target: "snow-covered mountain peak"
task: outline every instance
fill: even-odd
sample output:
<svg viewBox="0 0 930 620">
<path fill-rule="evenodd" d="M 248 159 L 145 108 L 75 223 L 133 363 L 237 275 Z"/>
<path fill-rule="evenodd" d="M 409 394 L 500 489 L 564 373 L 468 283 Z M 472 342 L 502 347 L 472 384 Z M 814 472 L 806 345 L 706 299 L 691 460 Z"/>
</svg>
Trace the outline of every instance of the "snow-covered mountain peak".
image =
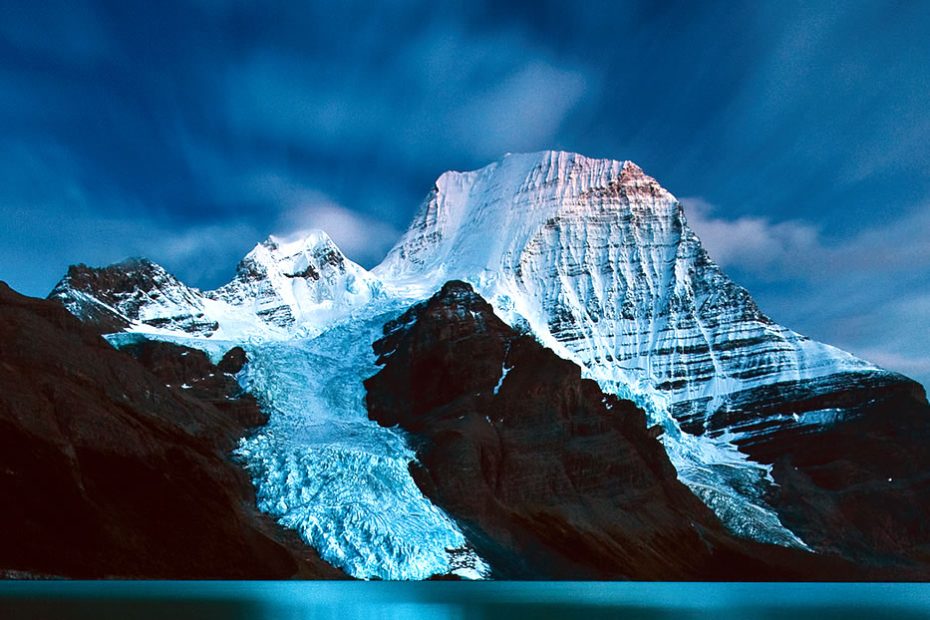
<svg viewBox="0 0 930 620">
<path fill-rule="evenodd" d="M 272 235 L 255 246 L 240 263 L 239 269 L 249 272 L 258 266 L 264 274 L 278 274 L 288 278 L 303 277 L 318 281 L 323 273 L 333 271 L 344 272 L 355 264 L 350 262 L 326 232 L 320 230 L 313 230 L 297 235 L 284 237 Z"/>
<path fill-rule="evenodd" d="M 273 236 L 258 244 L 240 262 L 233 280 L 219 289 L 205 293 L 208 297 L 248 311 L 273 327 L 289 329 L 297 325 L 308 327 L 315 331 L 354 308 L 380 294 L 380 283 L 366 270 L 346 257 L 327 234 L 320 230 L 314 230 L 293 238 Z"/>
<path fill-rule="evenodd" d="M 593 158 L 562 151 L 544 151 L 527 154 L 511 154 L 483 168 L 469 172 L 448 172 L 441 175 L 415 217 L 411 226 L 383 263 L 373 271 L 387 281 L 421 279 L 429 272 L 429 286 L 435 286 L 448 273 L 471 273 L 511 271 L 519 268 L 514 262 L 541 229 L 554 227 L 557 222 L 572 220 L 582 227 L 593 226 L 629 214 L 636 216 L 656 215 L 667 221 L 680 216 L 680 207 L 676 199 L 633 162 Z"/>
<path fill-rule="evenodd" d="M 289 235 L 271 235 L 260 244 L 281 256 L 289 256 L 302 252 L 315 251 L 321 248 L 329 248 L 339 251 L 338 247 L 327 233 L 320 229 L 312 229 Z"/>
<path fill-rule="evenodd" d="M 666 399 L 680 411 L 702 416 L 724 405 L 730 394 L 773 381 L 801 380 L 848 371 L 872 371 L 875 367 L 777 326 L 758 309 L 748 292 L 731 281 L 710 258 L 695 233 L 688 227 L 680 202 L 632 161 L 598 159 L 559 150 L 510 155 L 477 171 L 444 174 L 424 202 L 407 232 L 373 273 L 388 285 L 406 293 L 434 291 L 450 278 L 470 282 L 505 314 L 510 309 L 528 320 L 532 329 L 564 354 L 575 359 L 602 380 Z"/>
<path fill-rule="evenodd" d="M 768 540 L 798 544 L 756 497 L 744 492 L 745 487 L 763 492 L 766 468 L 747 462 L 730 442 L 731 437 L 754 438 L 794 425 L 794 419 L 775 412 L 760 424 L 761 416 L 748 414 L 738 423 L 733 411 L 755 411 L 757 402 L 782 389 L 815 394 L 860 381 L 861 376 L 879 377 L 883 371 L 844 352 L 813 341 L 774 323 L 760 311 L 747 291 L 729 279 L 709 257 L 696 234 L 688 227 L 680 202 L 633 162 L 590 158 L 572 153 L 548 151 L 510 156 L 475 172 L 444 175 L 421 207 L 407 233 L 374 271 L 388 287 L 406 295 L 430 294 L 450 279 L 466 280 L 511 323 L 524 323 L 542 342 L 562 356 L 575 361 L 607 391 L 637 400 L 654 413 L 653 421 L 665 427 L 666 446 L 682 478 L 735 529 Z"/>
<path fill-rule="evenodd" d="M 434 190 L 436 194 L 457 194 L 463 191 L 470 192 L 474 185 L 491 185 L 502 193 L 513 194 L 531 192 L 557 193 L 562 196 L 612 188 L 624 187 L 629 191 L 641 191 L 651 193 L 663 193 L 672 198 L 654 179 L 645 174 L 639 166 L 631 161 L 593 158 L 565 151 L 546 150 L 532 153 L 508 153 L 502 159 L 476 170 L 464 172 L 448 170 L 437 179 Z"/>
<path fill-rule="evenodd" d="M 381 295 L 381 285 L 367 270 L 348 259 L 324 231 L 314 230 L 292 238 L 271 236 L 256 245 L 238 264 L 235 275 L 229 283 L 215 290 L 203 291 L 185 285 L 159 265 L 146 259 L 130 259 L 102 268 L 73 266 L 51 293 L 73 313 L 110 331 L 129 329 L 136 331 L 177 332 L 224 340 L 250 339 L 254 337 L 288 338 L 303 333 L 316 333 L 357 307 Z"/>
<path fill-rule="evenodd" d="M 144 257 L 129 257 L 117 262 L 112 266 L 122 268 L 125 272 L 146 273 L 152 274 L 159 273 L 167 273 L 165 269 L 161 266 Z"/>
</svg>

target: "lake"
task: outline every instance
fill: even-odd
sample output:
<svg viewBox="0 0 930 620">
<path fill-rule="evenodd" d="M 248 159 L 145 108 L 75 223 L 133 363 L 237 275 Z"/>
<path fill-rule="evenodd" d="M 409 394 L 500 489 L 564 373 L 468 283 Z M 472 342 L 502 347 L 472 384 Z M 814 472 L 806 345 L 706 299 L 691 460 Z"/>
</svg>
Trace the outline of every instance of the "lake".
<svg viewBox="0 0 930 620">
<path fill-rule="evenodd" d="M 214 618 L 234 620 L 349 619 L 360 618 L 436 620 L 461 619 L 581 618 L 595 620 L 604 618 L 689 620 L 698 618 L 788 620 L 916 619 L 930 617 L 930 584 L 746 584 L 590 582 L 216 582 L 4 582 L 0 584 L 0 617 L 4 620 L 36 619 L 205 620 Z"/>
</svg>

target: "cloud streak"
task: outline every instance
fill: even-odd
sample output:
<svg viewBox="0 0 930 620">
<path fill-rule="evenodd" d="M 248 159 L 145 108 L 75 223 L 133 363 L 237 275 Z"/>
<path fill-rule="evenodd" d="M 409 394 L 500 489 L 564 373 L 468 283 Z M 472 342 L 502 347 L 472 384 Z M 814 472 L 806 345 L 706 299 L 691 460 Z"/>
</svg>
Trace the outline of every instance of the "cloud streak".
<svg viewBox="0 0 930 620">
<path fill-rule="evenodd" d="M 797 277 L 797 270 L 807 268 L 812 255 L 824 252 L 819 231 L 814 225 L 798 221 L 773 222 L 769 218 L 754 216 L 744 216 L 728 219 L 715 215 L 713 206 L 701 198 L 684 198 L 680 200 L 685 207 L 689 224 L 697 232 L 717 263 L 724 267 L 736 265 L 758 277 L 775 279 Z"/>
<path fill-rule="evenodd" d="M 385 60 L 389 67 L 372 67 L 371 71 L 388 71 L 395 81 L 390 84 L 360 76 L 358 70 L 341 72 L 323 63 L 306 63 L 292 54 L 268 49 L 257 51 L 247 61 L 227 71 L 225 106 L 232 130 L 252 140 L 272 140 L 324 151 L 352 150 L 387 153 L 403 167 L 415 166 L 425 158 L 456 159 L 483 163 L 508 151 L 539 150 L 551 144 L 566 118 L 587 93 L 595 78 L 506 33 L 496 37 L 469 39 L 453 28 L 436 31 L 424 30 L 398 50 L 397 56 Z M 372 62 L 372 58 L 359 58 L 360 63 Z M 404 148 L 391 147 L 399 141 Z"/>
</svg>

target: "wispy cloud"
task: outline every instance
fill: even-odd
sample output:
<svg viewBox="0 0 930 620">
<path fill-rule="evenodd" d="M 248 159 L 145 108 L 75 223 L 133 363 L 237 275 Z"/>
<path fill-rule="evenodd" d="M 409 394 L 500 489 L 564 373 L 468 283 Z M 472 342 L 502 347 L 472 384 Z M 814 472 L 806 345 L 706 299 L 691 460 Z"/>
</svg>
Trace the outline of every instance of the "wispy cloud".
<svg viewBox="0 0 930 620">
<path fill-rule="evenodd" d="M 231 276 L 237 261 L 258 237 L 259 232 L 247 222 L 228 218 L 211 221 L 191 221 L 174 217 L 142 202 L 140 198 L 126 195 L 112 187 L 106 192 L 87 180 L 88 171 L 69 149 L 53 142 L 29 145 L 4 139 L 0 144 L 0 183 L 4 189 L 0 201 L 6 235 L 0 248 L 3 270 L 27 275 L 26 286 L 16 283 L 19 288 L 30 294 L 44 296 L 70 264 L 80 262 L 96 265 L 104 265 L 132 256 L 145 256 L 163 264 L 193 283 Z"/>
<path fill-rule="evenodd" d="M 880 227 L 869 228 L 849 236 L 831 237 L 819 226 L 800 220 L 776 221 L 769 218 L 753 216 L 727 217 L 702 198 L 687 197 L 681 199 L 690 225 L 698 233 L 719 265 L 736 267 L 758 278 L 832 280 L 841 269 L 845 274 L 867 277 L 896 275 L 907 278 L 924 276 L 930 268 L 930 209 L 923 207 L 915 209 L 894 220 L 883 222 Z"/>
<path fill-rule="evenodd" d="M 518 69 L 463 106 L 450 112 L 452 123 L 451 137 L 478 156 L 489 158 L 499 157 L 501 153 L 534 150 L 550 144 L 567 116 L 585 95 L 588 79 L 580 72 L 561 69 L 543 62 L 532 62 Z"/>
<path fill-rule="evenodd" d="M 277 234 L 291 237 L 304 236 L 308 231 L 316 229 L 325 231 L 348 257 L 365 265 L 372 266 L 381 260 L 400 235 L 399 231 L 385 223 L 365 216 L 326 200 L 308 202 L 284 213 L 279 221 L 281 229 Z"/>
<path fill-rule="evenodd" d="M 767 218 L 755 216 L 742 216 L 731 219 L 719 216 L 712 205 L 701 198 L 681 198 L 686 210 L 688 222 L 699 235 L 716 262 L 722 266 L 737 265 L 761 278 L 797 277 L 797 270 L 806 268 L 812 256 L 821 253 L 823 249 L 819 231 L 814 225 L 800 221 L 774 222 Z"/>
<path fill-rule="evenodd" d="M 508 151 L 540 149 L 551 145 L 566 118 L 595 85 L 596 75 L 564 61 L 515 32 L 505 30 L 490 36 L 470 37 L 457 25 L 439 20 L 398 46 L 389 57 L 373 57 L 362 49 L 352 59 L 355 69 L 335 71 L 329 63 L 309 62 L 280 49 L 260 49 L 226 72 L 225 112 L 234 131 L 248 137 L 290 143 L 300 142 L 304 148 L 373 151 L 395 159 L 402 166 L 418 165 L 425 157 L 483 162 Z M 383 72 L 392 76 L 388 83 L 379 78 Z"/>
<path fill-rule="evenodd" d="M 244 222 L 226 221 L 221 223 L 184 227 L 168 226 L 164 224 L 141 222 L 131 233 L 138 234 L 144 230 L 147 234 L 132 244 L 139 248 L 138 254 L 161 261 L 171 270 L 182 276 L 186 281 L 195 283 L 206 282 L 212 283 L 230 278 L 241 255 L 241 249 L 255 242 L 260 234 L 254 227 Z"/>
<path fill-rule="evenodd" d="M 306 235 L 311 230 L 324 230 L 350 259 L 370 266 L 380 261 L 400 235 L 400 231 L 387 223 L 340 205 L 320 191 L 302 184 L 297 180 L 274 174 L 266 174 L 251 179 L 248 184 L 255 196 L 259 196 L 278 205 L 280 210 L 269 231 L 284 238 L 294 238 Z"/>
<path fill-rule="evenodd" d="M 930 383 L 927 379 L 930 375 L 930 356 L 926 355 L 909 356 L 883 349 L 866 349 L 858 351 L 861 356 L 885 368 L 893 369 L 906 375 L 921 380 L 926 389 L 930 390 Z"/>
<path fill-rule="evenodd" d="M 69 264 L 80 262 L 101 266 L 134 256 L 146 257 L 160 263 L 189 282 L 219 282 L 232 276 L 237 261 L 258 237 L 258 232 L 246 223 L 225 222 L 199 226 L 183 225 L 146 216 L 133 219 L 105 216 L 77 208 L 69 209 L 59 203 L 54 208 L 44 205 L 14 208 L 7 206 L 3 208 L 17 229 L 18 237 L 6 242 L 3 268 L 33 275 L 33 280 L 43 285 L 19 288 L 31 295 L 44 296 Z M 36 257 L 37 249 L 41 249 L 41 258 Z"/>
</svg>

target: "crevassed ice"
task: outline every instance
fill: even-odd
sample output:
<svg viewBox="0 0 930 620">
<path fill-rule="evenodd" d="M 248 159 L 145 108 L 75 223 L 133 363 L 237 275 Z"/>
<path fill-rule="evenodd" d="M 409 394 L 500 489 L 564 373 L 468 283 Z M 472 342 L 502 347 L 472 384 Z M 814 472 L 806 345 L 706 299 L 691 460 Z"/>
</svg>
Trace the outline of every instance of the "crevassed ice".
<svg viewBox="0 0 930 620">
<path fill-rule="evenodd" d="M 237 451 L 256 486 L 259 508 L 275 517 L 282 526 L 295 529 L 327 561 L 358 578 L 419 579 L 452 572 L 470 578 L 488 576 L 489 568 L 468 546 L 464 536 L 452 519 L 420 493 L 407 468 L 415 456 L 401 431 L 383 428 L 367 418 L 363 380 L 377 372 L 370 344 L 380 336 L 383 324 L 401 312 L 402 304 L 386 308 L 375 308 L 342 322 L 317 337 L 291 341 L 247 344 L 250 361 L 239 379 L 270 414 L 270 421 L 259 434 L 242 440 Z"/>
<path fill-rule="evenodd" d="M 673 417 L 654 406 L 647 408 L 652 422 L 661 424 L 666 429 L 662 442 L 682 482 L 687 486 L 709 507 L 732 532 L 748 538 L 785 546 L 809 549 L 805 542 L 782 524 L 775 511 L 766 504 L 763 495 L 770 485 L 775 484 L 771 474 L 771 466 L 755 462 L 737 448 L 726 434 L 717 438 L 697 437 L 681 430 Z"/>
</svg>

